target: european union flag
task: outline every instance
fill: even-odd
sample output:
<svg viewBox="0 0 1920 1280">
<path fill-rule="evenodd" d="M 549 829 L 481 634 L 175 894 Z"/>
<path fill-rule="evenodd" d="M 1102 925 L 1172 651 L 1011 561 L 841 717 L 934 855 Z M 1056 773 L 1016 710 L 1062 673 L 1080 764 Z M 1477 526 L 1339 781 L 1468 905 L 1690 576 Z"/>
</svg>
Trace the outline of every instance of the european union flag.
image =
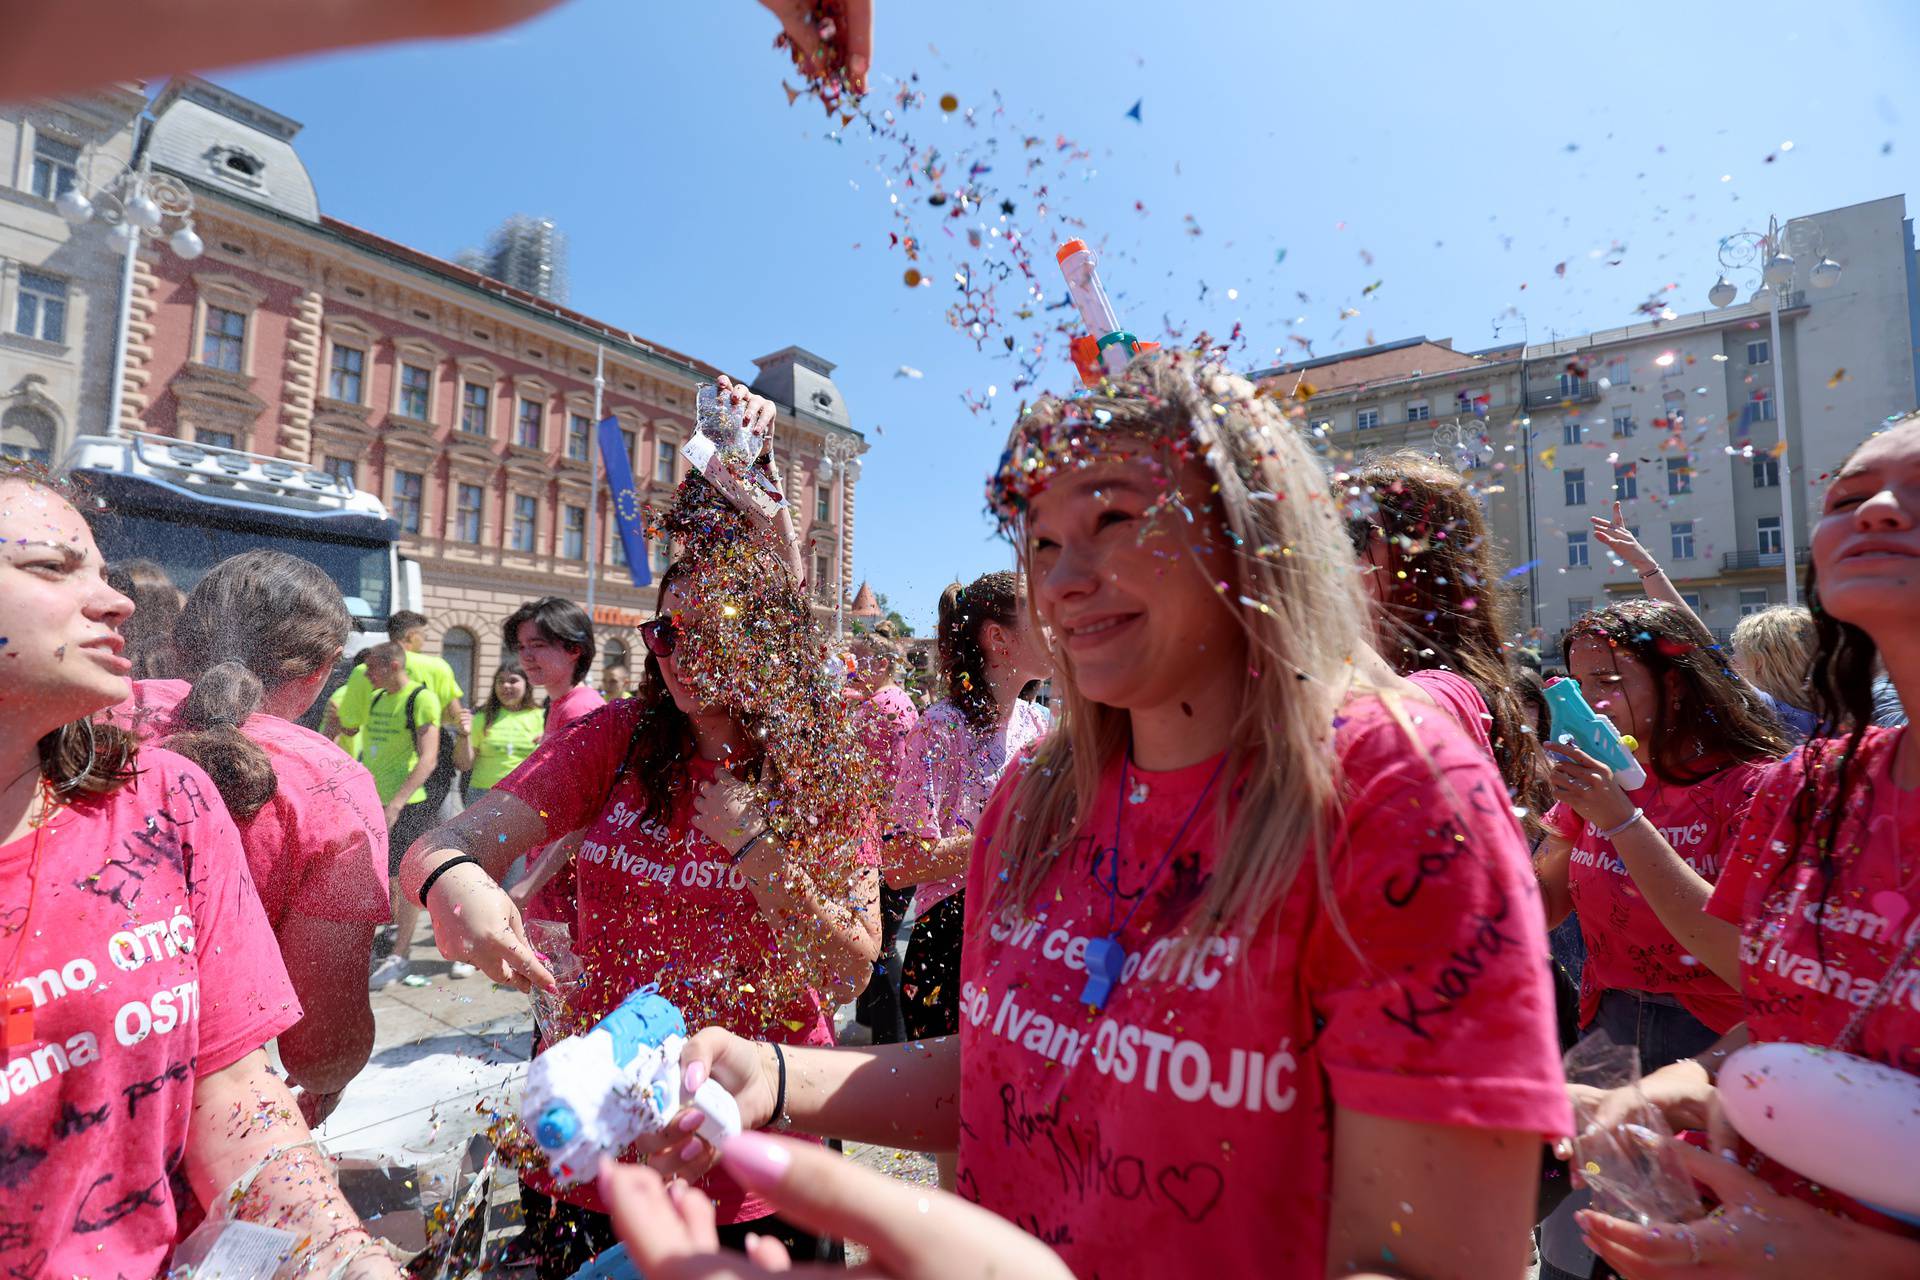
<svg viewBox="0 0 1920 1280">
<path fill-rule="evenodd" d="M 624 551 L 633 586 L 640 587 L 651 585 L 652 579 L 640 497 L 636 489 L 624 437 L 616 417 L 610 416 L 598 423 L 597 433 L 604 470 L 611 497 L 611 511 Z"/>
</svg>

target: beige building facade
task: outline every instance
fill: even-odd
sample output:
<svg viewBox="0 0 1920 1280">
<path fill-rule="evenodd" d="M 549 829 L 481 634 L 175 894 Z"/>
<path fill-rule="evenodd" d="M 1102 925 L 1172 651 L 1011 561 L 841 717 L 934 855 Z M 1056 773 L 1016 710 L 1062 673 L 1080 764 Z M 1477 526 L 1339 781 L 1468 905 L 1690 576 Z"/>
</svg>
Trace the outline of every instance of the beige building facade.
<svg viewBox="0 0 1920 1280">
<path fill-rule="evenodd" d="M 133 149 L 136 120 L 147 99 L 136 87 L 127 86 L 31 106 L 0 106 L 0 453 L 52 463 L 76 432 L 101 430 L 105 426 L 122 263 L 120 248 L 102 225 L 71 227 L 56 209 L 56 200 L 70 189 L 91 196 L 124 171 Z"/>
</svg>

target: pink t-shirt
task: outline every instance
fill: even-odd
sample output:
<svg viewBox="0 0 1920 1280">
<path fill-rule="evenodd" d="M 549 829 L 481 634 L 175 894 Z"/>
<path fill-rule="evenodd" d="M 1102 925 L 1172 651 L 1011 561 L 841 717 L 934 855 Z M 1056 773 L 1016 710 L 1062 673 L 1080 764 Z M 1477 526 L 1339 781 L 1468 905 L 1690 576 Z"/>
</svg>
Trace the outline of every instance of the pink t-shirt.
<svg viewBox="0 0 1920 1280">
<path fill-rule="evenodd" d="M 6 977 L 26 987 L 34 1002 L 32 1044 L 8 1052 L 0 1078 L 0 1269 L 10 1275 L 153 1276 L 175 1241 L 179 1209 L 169 1175 L 181 1166 L 196 1079 L 226 1069 L 300 1019 L 301 1014 L 249 875 L 237 833 L 210 780 L 195 765 L 167 751 L 142 749 L 138 779 L 114 793 L 75 802 L 39 831 L 0 847 L 0 900 L 5 902 L 0 949 L 21 948 Z"/>
<path fill-rule="evenodd" d="M 1016 698 L 1006 723 L 985 732 L 976 731 L 952 702 L 943 700 L 927 708 L 905 744 L 902 770 L 896 783 L 890 823 L 894 834 L 934 842 L 974 829 L 1007 765 L 1049 732 L 1052 717 L 1045 707 Z M 921 915 L 966 886 L 967 873 L 963 871 L 948 878 L 918 885 L 913 903 Z"/>
<path fill-rule="evenodd" d="M 1457 673 L 1434 669 L 1409 672 L 1405 678 L 1419 687 L 1440 707 L 1448 712 L 1491 758 L 1492 753 L 1490 712 L 1483 696 L 1475 685 Z"/>
<path fill-rule="evenodd" d="M 240 729 L 269 756 L 278 779 L 275 796 L 251 818 L 237 822 L 251 875 L 272 927 L 277 931 L 292 913 L 314 919 L 384 923 L 390 920 L 386 823 L 371 773 L 326 737 L 279 717 L 257 712 Z M 186 680 L 133 681 L 133 696 L 109 712 L 107 717 L 147 740 L 162 742 L 183 731 L 175 713 L 192 688 Z"/>
<path fill-rule="evenodd" d="M 1071 841 L 1037 888 L 1038 919 L 990 908 L 1003 860 L 995 842 L 1014 784 L 1010 774 L 979 825 L 962 962 L 959 1192 L 1051 1243 L 1076 1275 L 1323 1276 L 1332 1178 L 1331 1107 L 1412 1121 L 1560 1136 L 1571 1123 L 1557 1048 L 1542 906 L 1505 789 L 1491 763 L 1448 717 L 1432 717 L 1417 730 L 1438 777 L 1375 698 L 1343 706 L 1334 740 L 1348 816 L 1332 825 L 1331 892 L 1347 933 L 1330 916 L 1310 857 L 1280 903 L 1251 936 L 1216 937 L 1186 964 L 1171 960 L 1171 929 L 1214 870 L 1214 759 L 1172 772 L 1130 771 L 1122 805 L 1119 760 L 1108 767 L 1089 830 Z M 1082 1003 L 1086 950 L 1138 901 L 1120 936 L 1130 956 L 1103 1012 Z"/>
<path fill-rule="evenodd" d="M 1607 840 L 1565 804 L 1557 804 L 1543 819 L 1548 830 L 1574 843 L 1569 870 L 1570 890 L 1588 953 L 1581 977 L 1579 1020 L 1583 1028 L 1594 1020 L 1604 990 L 1623 989 L 1674 995 L 1691 1015 L 1716 1032 L 1725 1032 L 1743 1017 L 1740 995 L 1692 957 L 1658 919 Z M 1651 775 L 1646 785 L 1628 795 L 1690 868 L 1711 882 L 1718 879 L 1725 851 L 1761 777 L 1762 767 L 1741 763 L 1692 786 L 1672 786 Z"/>
<path fill-rule="evenodd" d="M 691 1029 L 717 1024 L 749 1039 L 818 1045 L 833 1044 L 832 1010 L 813 989 L 796 1003 L 772 1008 L 760 992 L 791 963 L 731 855 L 691 827 L 692 785 L 678 793 L 670 816 L 642 818 L 644 800 L 633 772 L 619 769 L 642 704 L 632 699 L 617 701 L 558 738 L 553 738 L 497 786 L 545 815 L 548 832 L 586 831 L 575 865 L 574 947 L 585 967 L 585 982 L 569 1010 L 584 1025 L 597 1020 L 640 986 L 652 982 L 680 1009 Z M 723 1222 L 745 1221 L 771 1213 L 771 1207 L 718 1172 L 704 1182 Z M 564 1195 L 575 1204 L 601 1209 L 591 1182 Z M 694 784 L 712 778 L 715 765 L 695 759 L 686 766 Z M 852 856 L 858 865 L 878 865 L 871 843 Z M 531 1185 L 553 1194 L 542 1169 L 528 1174 Z"/>
<path fill-rule="evenodd" d="M 881 765 L 884 786 L 894 787 L 904 767 L 908 738 L 921 717 L 910 696 L 897 685 L 890 684 L 856 705 L 853 713 L 856 725 L 869 752 Z"/>
<path fill-rule="evenodd" d="M 568 726 L 606 704 L 606 700 L 600 692 L 585 684 L 577 684 L 560 697 L 551 699 L 547 705 L 543 741 L 551 740 Z"/>
<path fill-rule="evenodd" d="M 1892 779 L 1897 748 L 1908 727 L 1867 729 L 1854 763 L 1857 774 L 1835 844 L 1835 880 L 1823 888 L 1815 839 L 1825 840 L 1838 789 L 1837 767 L 1845 739 L 1814 739 L 1767 771 L 1732 841 L 1707 911 L 1741 928 L 1742 992 L 1749 1029 L 1755 1042 L 1783 1041 L 1830 1047 L 1859 1008 L 1867 1003 L 1920 923 L 1920 792 L 1900 792 Z M 1920 1076 L 1920 966 L 1910 960 L 1880 996 L 1847 1051 Z M 1821 1191 L 1777 1168 L 1776 1186 L 1857 1217 L 1871 1217 L 1851 1202 Z M 1809 756 L 1812 752 L 1817 780 L 1815 818 L 1810 837 L 1797 831 L 1794 815 Z"/>
</svg>

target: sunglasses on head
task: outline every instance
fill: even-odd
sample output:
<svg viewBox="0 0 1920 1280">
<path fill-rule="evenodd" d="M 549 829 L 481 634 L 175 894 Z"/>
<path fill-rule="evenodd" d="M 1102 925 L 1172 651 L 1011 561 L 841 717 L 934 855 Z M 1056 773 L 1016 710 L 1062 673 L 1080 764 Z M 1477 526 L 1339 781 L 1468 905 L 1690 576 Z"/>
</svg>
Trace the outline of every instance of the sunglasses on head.
<svg viewBox="0 0 1920 1280">
<path fill-rule="evenodd" d="M 660 616 L 638 626 L 640 636 L 648 651 L 656 657 L 669 657 L 675 652 L 680 638 L 678 629 L 670 616 Z"/>
</svg>

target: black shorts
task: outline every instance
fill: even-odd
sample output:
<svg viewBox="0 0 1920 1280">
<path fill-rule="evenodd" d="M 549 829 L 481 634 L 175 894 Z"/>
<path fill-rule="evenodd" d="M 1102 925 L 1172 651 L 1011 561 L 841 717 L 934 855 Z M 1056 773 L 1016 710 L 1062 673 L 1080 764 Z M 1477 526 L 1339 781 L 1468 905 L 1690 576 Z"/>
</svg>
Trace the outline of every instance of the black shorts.
<svg viewBox="0 0 1920 1280">
<path fill-rule="evenodd" d="M 389 831 L 388 864 L 390 877 L 397 875 L 405 855 L 415 842 L 436 825 L 437 807 L 429 802 L 423 801 L 406 805 Z"/>
<path fill-rule="evenodd" d="M 915 922 L 901 973 L 901 1004 L 908 1039 L 916 1040 L 958 1033 L 960 970 L 964 917 L 964 892 L 956 892 L 938 903 Z"/>
</svg>

